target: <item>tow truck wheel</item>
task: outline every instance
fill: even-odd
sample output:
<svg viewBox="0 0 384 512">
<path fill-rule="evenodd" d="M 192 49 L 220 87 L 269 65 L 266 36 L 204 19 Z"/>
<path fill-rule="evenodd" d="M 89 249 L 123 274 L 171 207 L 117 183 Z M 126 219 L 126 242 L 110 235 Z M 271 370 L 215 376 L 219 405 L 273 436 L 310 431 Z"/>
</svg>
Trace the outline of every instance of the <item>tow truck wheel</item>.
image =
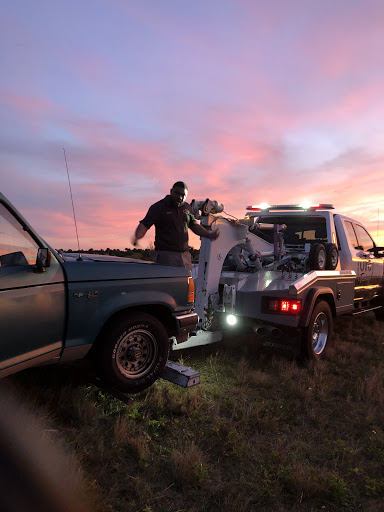
<svg viewBox="0 0 384 512">
<path fill-rule="evenodd" d="M 314 360 L 319 359 L 323 356 L 332 339 L 333 323 L 332 314 L 329 305 L 326 301 L 319 301 L 316 305 L 313 311 L 307 328 L 303 332 L 301 347 L 301 355 L 306 359 L 310 359 Z"/>
<path fill-rule="evenodd" d="M 381 309 L 378 309 L 374 310 L 376 320 L 379 321 L 384 321 L 384 305 L 382 305 Z"/>
<path fill-rule="evenodd" d="M 323 244 L 319 243 L 311 246 L 308 260 L 309 266 L 311 270 L 324 270 L 326 263 L 326 250 Z"/>
<path fill-rule="evenodd" d="M 335 270 L 337 266 L 338 262 L 338 250 L 336 245 L 332 243 L 325 245 L 326 255 L 326 262 L 325 269 L 330 270 Z"/>
<path fill-rule="evenodd" d="M 101 378 L 108 384 L 126 393 L 137 393 L 147 388 L 155 382 L 165 366 L 169 352 L 169 340 L 166 330 L 159 320 L 151 315 L 144 313 L 135 313 L 121 318 L 106 331 L 100 340 L 97 356 L 97 362 Z"/>
</svg>

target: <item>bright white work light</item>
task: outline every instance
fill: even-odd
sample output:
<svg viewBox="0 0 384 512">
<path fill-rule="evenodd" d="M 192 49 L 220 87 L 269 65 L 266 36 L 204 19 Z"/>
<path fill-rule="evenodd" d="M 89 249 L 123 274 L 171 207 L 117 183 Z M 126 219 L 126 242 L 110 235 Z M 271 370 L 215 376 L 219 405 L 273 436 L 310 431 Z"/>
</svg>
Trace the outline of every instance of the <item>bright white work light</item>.
<svg viewBox="0 0 384 512">
<path fill-rule="evenodd" d="M 306 200 L 303 200 L 300 204 L 299 206 L 303 209 L 305 210 L 309 209 L 312 205 L 310 201 Z"/>
<path fill-rule="evenodd" d="M 235 315 L 229 314 L 231 315 L 228 315 L 226 319 L 228 324 L 231 325 L 235 325 L 237 323 L 237 319 Z"/>
</svg>

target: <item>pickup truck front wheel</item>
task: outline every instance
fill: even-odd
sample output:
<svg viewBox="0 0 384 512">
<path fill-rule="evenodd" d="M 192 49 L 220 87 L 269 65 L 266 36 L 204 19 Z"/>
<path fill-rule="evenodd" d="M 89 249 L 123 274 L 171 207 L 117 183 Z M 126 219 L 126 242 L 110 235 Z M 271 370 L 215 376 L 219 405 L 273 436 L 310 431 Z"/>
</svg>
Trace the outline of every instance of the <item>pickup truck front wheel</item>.
<svg viewBox="0 0 384 512">
<path fill-rule="evenodd" d="M 308 327 L 304 329 L 302 338 L 301 355 L 306 359 L 310 359 L 314 360 L 319 359 L 323 356 L 332 339 L 333 323 L 332 314 L 329 306 L 327 302 L 323 300 L 317 303 L 311 315 Z"/>
<path fill-rule="evenodd" d="M 126 393 L 137 393 L 147 388 L 157 380 L 167 361 L 169 350 L 169 340 L 166 330 L 159 320 L 151 315 L 144 313 L 136 313 L 119 319 L 105 334 L 100 344 L 97 356 L 99 369 L 102 377 L 107 383 Z"/>
</svg>

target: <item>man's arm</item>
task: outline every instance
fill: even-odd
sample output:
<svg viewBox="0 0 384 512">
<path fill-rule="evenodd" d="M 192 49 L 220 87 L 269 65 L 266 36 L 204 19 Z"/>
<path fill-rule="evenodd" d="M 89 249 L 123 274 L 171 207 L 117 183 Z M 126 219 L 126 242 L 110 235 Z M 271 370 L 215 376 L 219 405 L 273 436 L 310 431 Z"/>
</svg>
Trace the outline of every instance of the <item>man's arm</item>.
<svg viewBox="0 0 384 512">
<path fill-rule="evenodd" d="M 145 235 L 148 230 L 142 223 L 139 223 L 138 227 L 137 227 L 134 235 L 131 240 L 133 246 L 136 246 L 139 239 L 142 239 Z"/>
<path fill-rule="evenodd" d="M 218 238 L 219 234 L 219 229 L 217 228 L 213 230 L 208 230 L 202 226 L 203 225 L 196 223 L 192 223 L 194 224 L 190 225 L 190 229 L 197 235 L 201 237 L 207 238 L 212 240 L 216 240 Z"/>
</svg>

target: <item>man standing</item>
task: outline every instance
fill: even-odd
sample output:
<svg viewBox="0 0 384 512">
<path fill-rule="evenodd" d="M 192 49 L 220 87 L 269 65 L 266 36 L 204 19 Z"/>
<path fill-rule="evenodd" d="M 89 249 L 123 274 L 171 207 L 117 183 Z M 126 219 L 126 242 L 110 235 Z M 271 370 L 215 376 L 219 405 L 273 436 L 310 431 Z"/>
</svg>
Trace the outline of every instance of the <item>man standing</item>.
<svg viewBox="0 0 384 512">
<path fill-rule="evenodd" d="M 155 262 L 165 265 L 184 267 L 192 271 L 191 257 L 188 245 L 188 227 L 198 236 L 216 240 L 219 235 L 219 229 L 208 230 L 196 222 L 195 218 L 190 211 L 189 204 L 185 202 L 188 191 L 188 187 L 184 182 L 178 181 L 173 186 L 169 195 L 152 205 L 149 209 L 145 217 L 139 224 L 132 239 L 134 247 L 138 240 L 144 237 L 149 228 L 155 224 L 155 247 L 156 253 Z"/>
</svg>

